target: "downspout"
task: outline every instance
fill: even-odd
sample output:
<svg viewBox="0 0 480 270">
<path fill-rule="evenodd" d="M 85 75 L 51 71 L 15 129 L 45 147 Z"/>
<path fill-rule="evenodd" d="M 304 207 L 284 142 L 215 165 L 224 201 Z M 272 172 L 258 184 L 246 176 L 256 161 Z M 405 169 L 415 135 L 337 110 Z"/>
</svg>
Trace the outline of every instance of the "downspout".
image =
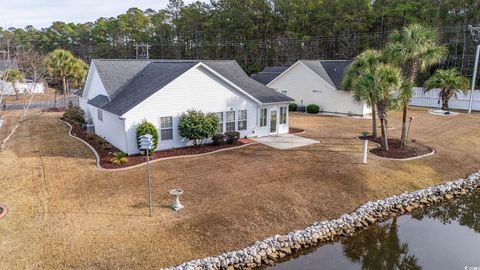
<svg viewBox="0 0 480 270">
<path fill-rule="evenodd" d="M 124 117 L 119 117 L 119 119 L 123 120 L 122 123 L 123 121 L 124 131 L 125 138 L 126 154 L 128 155 L 129 150 L 128 143 L 128 131 L 127 133 L 125 122 L 126 118 Z"/>
</svg>

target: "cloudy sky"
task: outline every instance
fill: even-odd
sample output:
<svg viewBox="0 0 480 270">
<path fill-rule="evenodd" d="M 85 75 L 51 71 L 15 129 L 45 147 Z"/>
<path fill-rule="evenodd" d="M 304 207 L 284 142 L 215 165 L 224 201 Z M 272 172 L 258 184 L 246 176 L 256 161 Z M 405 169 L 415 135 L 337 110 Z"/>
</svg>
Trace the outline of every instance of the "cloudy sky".
<svg viewBox="0 0 480 270">
<path fill-rule="evenodd" d="M 168 0 L 69 0 L 0 0 L 0 26 L 5 28 L 12 27 L 24 27 L 28 25 L 32 25 L 38 28 L 47 27 L 54 21 L 75 22 L 81 22 L 94 21 L 100 17 L 114 17 L 126 11 L 131 7 L 137 7 L 143 9 L 151 8 L 154 9 L 160 9 L 166 7 Z M 193 0 L 183 0 L 187 4 L 193 2 Z"/>
</svg>

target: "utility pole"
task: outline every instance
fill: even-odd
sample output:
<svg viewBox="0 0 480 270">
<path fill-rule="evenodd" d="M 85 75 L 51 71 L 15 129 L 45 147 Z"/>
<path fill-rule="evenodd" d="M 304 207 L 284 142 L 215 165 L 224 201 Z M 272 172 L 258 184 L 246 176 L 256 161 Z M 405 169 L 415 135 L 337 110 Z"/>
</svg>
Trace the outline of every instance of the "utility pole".
<svg viewBox="0 0 480 270">
<path fill-rule="evenodd" d="M 480 26 L 474 27 L 471 25 L 469 25 L 469 29 L 472 35 L 473 40 L 476 45 L 476 51 L 475 58 L 473 75 L 472 80 L 470 96 L 468 112 L 470 114 L 472 110 L 473 101 L 475 88 L 477 73 L 478 69 L 478 65 L 480 53 Z"/>
<path fill-rule="evenodd" d="M 147 43 L 148 44 L 142 43 L 140 44 L 136 44 L 134 45 L 136 52 L 136 59 L 150 59 L 149 56 L 149 50 L 151 46 Z"/>
</svg>

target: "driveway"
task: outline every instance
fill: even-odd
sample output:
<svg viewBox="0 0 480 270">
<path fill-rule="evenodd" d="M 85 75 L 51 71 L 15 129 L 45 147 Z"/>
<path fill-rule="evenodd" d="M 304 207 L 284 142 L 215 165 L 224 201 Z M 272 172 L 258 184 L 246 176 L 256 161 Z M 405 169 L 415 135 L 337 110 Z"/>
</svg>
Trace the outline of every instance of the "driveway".
<svg viewBox="0 0 480 270">
<path fill-rule="evenodd" d="M 298 136 L 291 134 L 282 134 L 280 135 L 274 135 L 266 137 L 263 137 L 255 139 L 258 142 L 268 146 L 274 148 L 282 150 L 311 145 L 314 144 L 319 143 L 319 141 Z"/>
</svg>

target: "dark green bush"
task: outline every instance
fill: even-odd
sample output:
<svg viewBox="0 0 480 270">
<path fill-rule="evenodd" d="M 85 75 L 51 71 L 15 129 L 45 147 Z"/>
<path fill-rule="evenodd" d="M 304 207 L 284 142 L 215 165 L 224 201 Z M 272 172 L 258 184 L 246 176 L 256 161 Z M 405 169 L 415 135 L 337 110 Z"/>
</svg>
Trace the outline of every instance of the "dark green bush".
<svg viewBox="0 0 480 270">
<path fill-rule="evenodd" d="M 320 109 L 320 107 L 318 105 L 314 104 L 309 104 L 306 109 L 308 113 L 312 114 L 316 114 L 319 113 Z"/>
<path fill-rule="evenodd" d="M 234 144 L 235 143 L 239 140 L 240 136 L 240 133 L 235 131 L 231 132 L 227 132 L 225 133 L 225 137 L 226 143 L 230 144 Z"/>
<path fill-rule="evenodd" d="M 289 106 L 289 111 L 293 111 L 293 112 L 297 111 L 297 104 L 293 103 L 290 103 Z"/>
<path fill-rule="evenodd" d="M 150 154 L 155 151 L 156 147 L 157 149 L 158 141 L 159 137 L 157 129 L 153 124 L 145 120 L 139 124 L 139 125 L 136 130 L 137 140 L 138 146 L 140 149 L 140 145 L 138 141 L 140 136 L 144 135 L 149 134 L 153 136 L 153 147 L 149 150 Z"/>
<path fill-rule="evenodd" d="M 73 124 L 77 124 L 82 125 L 86 123 L 84 116 L 85 116 L 85 112 L 79 107 L 71 107 L 67 109 L 66 110 L 63 115 L 62 119 L 67 122 Z"/>
<path fill-rule="evenodd" d="M 181 114 L 179 123 L 178 127 L 180 136 L 187 138 L 194 146 L 199 146 L 204 144 L 208 138 L 212 138 L 217 132 L 219 121 L 218 117 L 213 114 L 205 114 L 198 110 L 189 110 L 185 113 Z"/>
<path fill-rule="evenodd" d="M 226 138 L 224 134 L 215 134 L 212 138 L 213 144 L 220 146 L 225 144 L 226 142 Z"/>
</svg>

